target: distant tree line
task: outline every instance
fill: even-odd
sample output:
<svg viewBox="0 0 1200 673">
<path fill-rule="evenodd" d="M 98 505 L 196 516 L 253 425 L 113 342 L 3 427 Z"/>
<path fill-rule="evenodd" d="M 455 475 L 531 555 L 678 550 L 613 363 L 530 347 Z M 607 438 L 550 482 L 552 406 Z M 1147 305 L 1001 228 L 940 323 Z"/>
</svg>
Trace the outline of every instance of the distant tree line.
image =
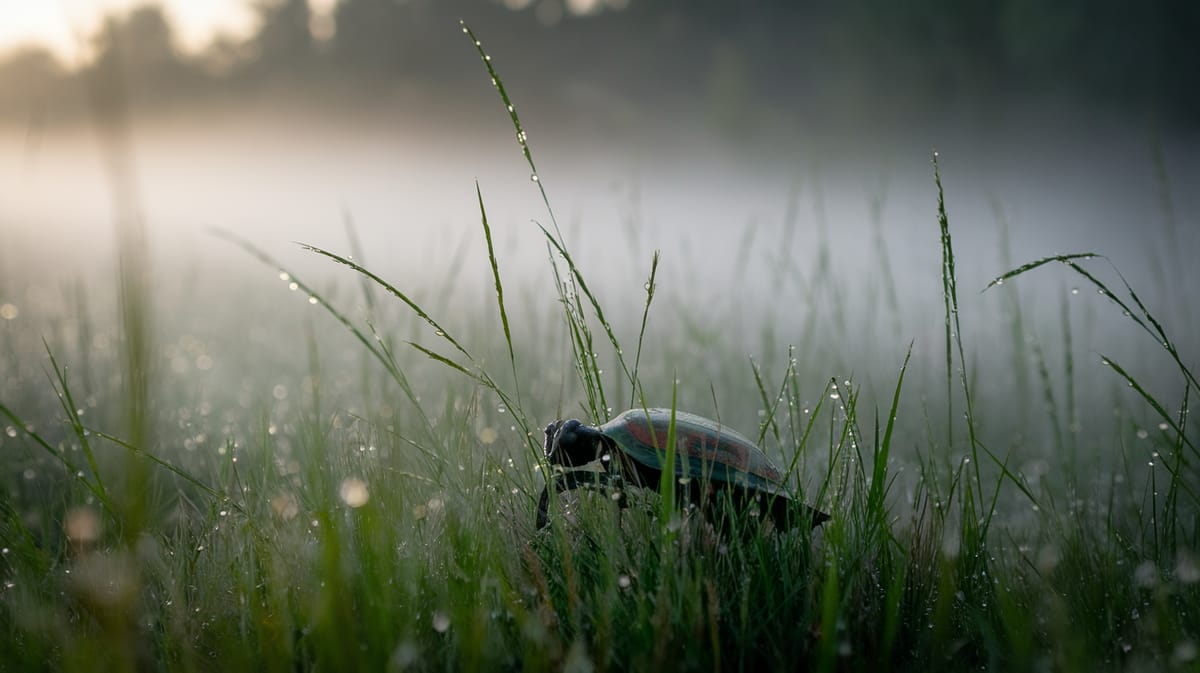
<svg viewBox="0 0 1200 673">
<path fill-rule="evenodd" d="M 599 0 L 586 16 L 543 10 L 559 0 L 410 0 L 341 0 L 333 11 L 331 32 L 317 31 L 305 0 L 258 0 L 261 29 L 247 41 L 218 40 L 202 54 L 182 55 L 161 9 L 152 4 L 109 19 L 94 39 L 95 62 L 70 72 L 44 51 L 22 50 L 0 64 L 0 116 L 16 118 L 78 103 L 77 79 L 94 75 L 101 64 L 118 62 L 131 99 L 153 103 L 251 90 L 264 85 L 373 90 L 396 81 L 416 82 L 434 90 L 479 81 L 479 69 L 463 66 L 474 56 L 458 32 L 459 17 L 472 22 L 494 53 L 503 54 L 506 72 L 546 86 L 575 79 L 618 89 L 627 97 L 671 96 L 672 92 L 707 91 L 714 107 L 742 99 L 755 105 L 871 105 L 900 101 L 920 110 L 964 98 L 999 101 L 1012 96 L 1064 96 L 1097 105 L 1150 111 L 1190 125 L 1200 120 L 1200 3 L 1193 0 L 782 0 Z M 561 18 L 548 26 L 546 16 Z"/>
</svg>

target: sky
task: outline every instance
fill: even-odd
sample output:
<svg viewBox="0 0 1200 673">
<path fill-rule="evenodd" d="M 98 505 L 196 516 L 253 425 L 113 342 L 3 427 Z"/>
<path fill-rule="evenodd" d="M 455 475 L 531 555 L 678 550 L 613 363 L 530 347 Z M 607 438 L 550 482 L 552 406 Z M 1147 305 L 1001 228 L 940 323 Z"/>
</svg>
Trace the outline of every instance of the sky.
<svg viewBox="0 0 1200 673">
<path fill-rule="evenodd" d="M 94 34 L 105 14 L 147 4 L 147 0 L 0 0 L 0 54 L 32 44 L 48 47 L 66 63 L 75 63 L 87 55 L 76 35 L 85 37 Z M 256 28 L 256 15 L 246 0 L 161 0 L 161 4 L 174 25 L 181 48 L 188 51 L 202 50 L 216 35 L 224 34 L 233 37 L 249 36 Z M 329 4 L 316 2 L 309 4 Z"/>
</svg>

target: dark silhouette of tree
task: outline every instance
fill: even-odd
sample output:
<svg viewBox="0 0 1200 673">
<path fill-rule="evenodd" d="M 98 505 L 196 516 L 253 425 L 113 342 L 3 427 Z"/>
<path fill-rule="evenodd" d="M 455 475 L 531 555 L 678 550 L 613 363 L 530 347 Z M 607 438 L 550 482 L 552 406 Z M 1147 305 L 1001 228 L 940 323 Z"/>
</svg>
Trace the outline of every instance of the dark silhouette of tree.
<svg viewBox="0 0 1200 673">
<path fill-rule="evenodd" d="M 310 76 L 319 59 L 319 54 L 309 27 L 310 15 L 306 0 L 279 0 L 274 2 L 261 1 L 256 5 L 260 15 L 261 29 L 253 39 L 249 49 L 254 59 L 244 68 L 252 77 L 259 78 L 283 76 L 290 79 Z"/>
<path fill-rule="evenodd" d="M 332 14 L 336 31 L 325 42 L 314 39 L 306 0 L 257 0 L 261 31 L 241 45 L 224 40 L 200 57 L 181 57 L 161 9 L 146 6 L 109 19 L 95 39 L 99 59 L 118 58 L 134 99 L 252 90 L 278 82 L 313 90 L 334 86 L 339 94 L 373 96 L 401 80 L 440 96 L 480 77 L 474 55 L 458 31 L 458 18 L 466 19 L 504 65 L 513 86 L 530 83 L 521 100 L 541 105 L 571 87 L 595 98 L 608 91 L 631 100 L 665 101 L 675 98 L 705 101 L 712 121 L 737 129 L 746 115 L 772 106 L 789 112 L 823 109 L 828 115 L 887 106 L 890 114 L 921 114 L 956 102 L 973 101 L 984 109 L 1012 97 L 1043 96 L 1075 97 L 1092 104 L 1167 114 L 1190 126 L 1200 123 L 1200 89 L 1192 82 L 1200 68 L 1200 3 L 1190 0 L 1059 0 L 1051 3 L 1034 0 L 809 0 L 632 0 L 578 17 L 567 11 L 550 27 L 544 22 L 548 2 L 565 9 L 566 0 L 533 0 L 518 11 L 510 11 L 503 0 L 340 0 Z M 24 53 L 12 56 L 0 70 L 0 114 L 11 114 L 46 84 L 70 78 L 43 55 Z"/>
<path fill-rule="evenodd" d="M 203 77 L 192 64 L 182 59 L 175 45 L 172 28 L 160 8 L 155 5 L 147 5 L 135 9 L 128 14 L 110 16 L 94 40 L 94 46 L 97 55 L 91 69 L 102 63 L 112 61 L 114 70 L 125 80 L 125 88 L 132 99 L 172 97 L 194 90 Z"/>
<path fill-rule="evenodd" d="M 0 64 L 0 92 L 9 92 L 8 96 L 0 93 L 0 116 L 20 118 L 38 114 L 53 101 L 62 97 L 66 72 L 50 52 L 36 48 L 24 48 L 12 54 Z"/>
</svg>

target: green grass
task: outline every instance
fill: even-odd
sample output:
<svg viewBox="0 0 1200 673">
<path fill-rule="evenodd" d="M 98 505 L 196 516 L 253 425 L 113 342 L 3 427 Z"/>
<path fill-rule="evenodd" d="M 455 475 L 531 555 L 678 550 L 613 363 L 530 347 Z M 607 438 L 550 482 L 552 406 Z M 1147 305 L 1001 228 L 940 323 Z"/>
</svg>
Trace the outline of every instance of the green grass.
<svg viewBox="0 0 1200 673">
<path fill-rule="evenodd" d="M 514 304 L 492 241 L 482 186 L 477 186 L 482 241 L 488 248 L 488 302 L 437 315 L 407 289 L 372 272 L 348 223 L 351 256 L 311 247 L 315 261 L 338 263 L 346 283 L 322 290 L 247 242 L 233 240 L 317 306 L 276 331 L 263 351 L 286 344 L 288 356 L 249 366 L 228 390 L 158 371 L 150 331 L 158 304 L 123 271 L 117 284 L 121 319 L 96 322 L 80 292 L 60 316 L 84 334 L 111 330 L 119 352 L 48 335 L 44 384 L 24 374 L 31 333 L 4 327 L 0 364 L 16 397 L 0 400 L 0 449 L 7 459 L 0 509 L 0 668 L 7 670 L 647 670 L 1195 670 L 1200 663 L 1200 524 L 1197 434 L 1186 411 L 1197 386 L 1189 357 L 1119 274 L 1095 254 L 1052 256 L 1000 274 L 987 294 L 958 291 L 948 196 L 935 163 L 931 176 L 930 230 L 941 233 L 944 360 L 901 356 L 877 391 L 824 365 L 850 357 L 835 345 L 848 327 L 834 263 L 822 246 L 802 294 L 831 304 L 832 328 L 804 329 L 802 345 L 750 359 L 721 327 L 744 319 L 736 311 L 693 313 L 657 293 L 661 258 L 651 250 L 619 313 L 599 299 L 557 223 L 515 107 L 480 43 L 469 33 L 500 95 L 547 210 L 543 231 L 557 308 L 548 314 Z M 620 511 L 604 493 L 559 498 L 548 530 L 534 530 L 534 507 L 548 469 L 539 450 L 543 424 L 565 414 L 599 423 L 631 405 L 686 407 L 758 436 L 806 501 L 834 514 L 819 532 L 771 531 L 746 514 L 719 530 L 673 506 L 672 480 Z M 1104 356 L 1118 417 L 1104 392 L 1084 390 L 1068 308 L 1061 310 L 1063 341 L 1018 342 L 1031 319 L 1011 293 L 1010 367 L 1025 367 L 1014 388 L 998 390 L 962 330 L 993 294 L 1047 281 L 1051 263 L 1097 296 L 1176 369 L 1177 390 L 1142 382 L 1136 369 Z M 241 362 L 241 339 L 197 345 L 160 329 L 173 354 Z M 890 332 L 904 323 L 893 295 L 865 322 Z M 802 280 L 791 259 L 773 258 L 775 278 Z M 887 283 L 894 273 L 878 238 L 879 276 Z M 1075 431 L 1076 409 L 1090 406 L 1095 423 Z"/>
</svg>

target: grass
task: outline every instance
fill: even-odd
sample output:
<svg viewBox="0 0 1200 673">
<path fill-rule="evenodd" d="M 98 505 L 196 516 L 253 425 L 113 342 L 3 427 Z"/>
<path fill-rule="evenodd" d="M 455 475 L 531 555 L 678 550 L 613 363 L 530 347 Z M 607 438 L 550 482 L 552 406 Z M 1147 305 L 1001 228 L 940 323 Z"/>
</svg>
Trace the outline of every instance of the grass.
<svg viewBox="0 0 1200 673">
<path fill-rule="evenodd" d="M 304 348 L 283 374 L 261 363 L 231 392 L 146 375 L 157 356 L 148 334 L 155 303 L 121 271 L 118 328 L 94 323 L 83 297 L 63 310 L 82 334 L 114 329 L 121 354 L 47 337 L 47 385 L 14 375 L 15 399 L 0 399 L 1 449 L 10 460 L 0 505 L 0 666 L 7 670 L 405 670 L 409 669 L 662 670 L 1194 670 L 1200 663 L 1200 532 L 1197 434 L 1187 413 L 1197 382 L 1188 358 L 1132 288 L 1095 253 L 1046 257 L 997 275 L 991 295 L 1043 280 L 1055 265 L 1126 319 L 1175 369 L 1179 392 L 1142 382 L 1135 368 L 1104 357 L 1119 414 L 1076 432 L 1076 407 L 1106 405 L 1099 394 L 1084 394 L 1067 308 L 1062 309 L 1064 372 L 1055 371 L 1054 345 L 1016 343 L 1024 328 L 1011 329 L 1012 367 L 1026 362 L 1019 389 L 995 391 L 962 330 L 984 300 L 958 290 L 949 203 L 935 158 L 930 212 L 941 238 L 944 362 L 904 356 L 881 395 L 822 367 L 815 330 L 778 367 L 746 356 L 720 329 L 740 316 L 688 313 L 658 295 L 659 254 L 649 253 L 641 306 L 614 314 L 598 297 L 559 227 L 515 107 L 479 41 L 465 28 L 501 97 L 547 210 L 543 234 L 558 312 L 545 316 L 510 304 L 480 185 L 476 193 L 488 256 L 489 303 L 443 320 L 405 289 L 370 271 L 348 219 L 351 256 L 313 247 L 314 258 L 343 266 L 350 293 L 308 282 L 247 242 L 233 240 L 334 320 L 307 315 L 276 338 Z M 674 506 L 671 479 L 621 511 L 602 493 L 562 497 L 547 531 L 533 529 L 534 508 L 548 468 L 540 456 L 541 426 L 564 414 L 600 423 L 628 406 L 684 406 L 754 434 L 787 470 L 790 485 L 834 517 L 818 532 L 768 530 L 746 514 L 719 531 Z M 822 247 L 804 294 L 834 304 L 834 341 L 847 325 L 833 261 Z M 27 333 L 3 330 L 4 372 L 20 373 Z M 793 261 L 777 256 L 774 276 L 802 280 Z M 209 350 L 234 362 L 244 347 L 232 341 Z M 351 367 L 330 340 L 341 337 L 358 350 Z M 880 322 L 903 324 L 894 296 Z M 877 242 L 881 278 L 893 274 L 883 246 Z M 1021 399 L 1045 400 L 1045 409 L 1022 412 Z M 1030 416 L 1015 442 L 1012 425 L 1019 412 Z M 1033 321 L 1009 293 L 1016 321 Z M 196 343 L 171 346 L 195 359 Z M 365 320 L 345 306 L 365 305 Z"/>
</svg>

